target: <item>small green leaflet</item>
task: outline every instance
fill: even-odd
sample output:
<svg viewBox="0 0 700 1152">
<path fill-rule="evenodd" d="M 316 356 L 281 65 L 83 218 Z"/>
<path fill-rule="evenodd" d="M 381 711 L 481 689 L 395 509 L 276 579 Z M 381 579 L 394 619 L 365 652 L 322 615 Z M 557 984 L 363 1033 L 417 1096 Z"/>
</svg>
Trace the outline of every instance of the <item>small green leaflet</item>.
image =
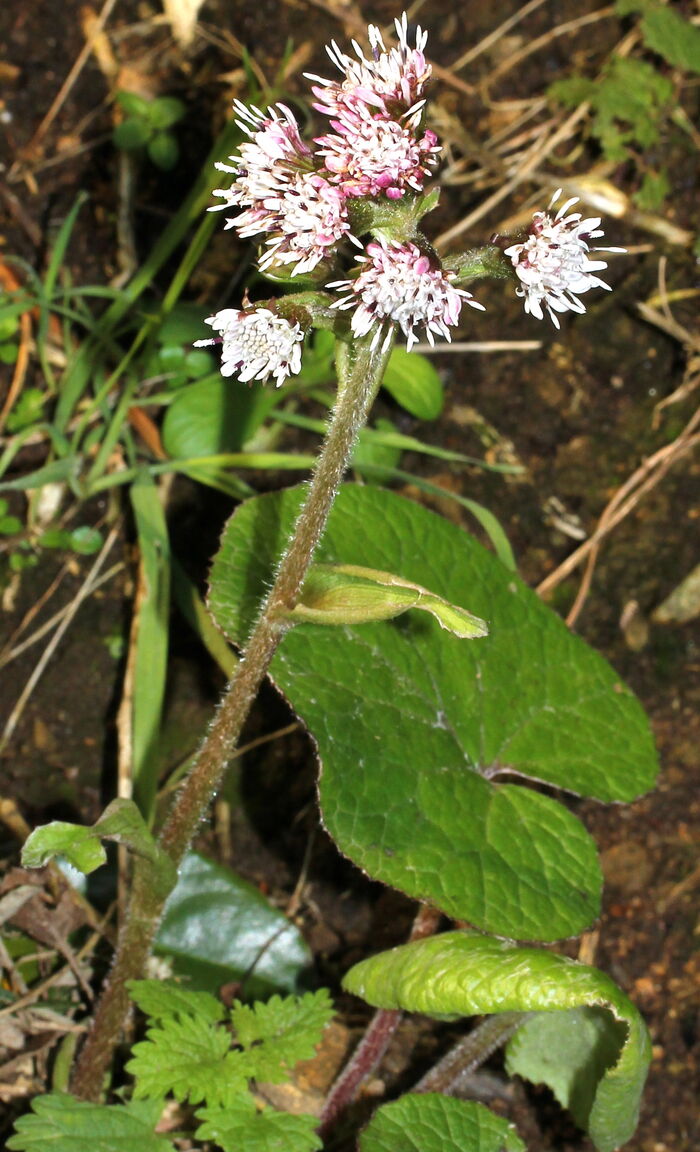
<svg viewBox="0 0 700 1152">
<path fill-rule="evenodd" d="M 189 989 L 173 980 L 135 980 L 128 982 L 127 986 L 131 997 L 142 1012 L 153 1020 L 159 1020 L 184 1014 L 201 1019 L 207 1024 L 215 1023 L 223 1019 L 225 1012 L 223 1004 L 212 995 L 206 992 Z"/>
<path fill-rule="evenodd" d="M 147 1039 L 134 1045 L 131 1058 L 125 1068 L 136 1080 L 134 1093 L 137 1098 L 164 1097 L 170 1093 L 179 1101 L 219 1103 L 224 1104 L 247 1087 L 247 1062 L 243 1053 L 230 1051 L 231 1037 L 225 1029 L 206 1022 L 202 1017 L 181 1016 L 166 1018 L 147 1031 Z"/>
<path fill-rule="evenodd" d="M 105 1106 L 78 1100 L 67 1094 L 54 1093 L 36 1097 L 32 1103 L 32 1112 L 16 1121 L 15 1134 L 6 1142 L 9 1152 L 46 1152 L 48 1147 L 53 1152 L 77 1152 L 82 1149 L 92 1152 L 174 1152 L 174 1146 L 168 1138 L 153 1131 L 162 1111 L 162 1102 L 132 1102 L 126 1105 Z"/>
<path fill-rule="evenodd" d="M 321 1147 L 321 1141 L 315 1131 L 318 1121 L 316 1117 L 309 1115 L 296 1115 L 269 1110 L 259 1111 L 251 1095 L 239 1099 L 225 1110 L 210 1107 L 199 1109 L 196 1114 L 203 1122 L 197 1130 L 197 1137 L 201 1140 L 212 1140 L 226 1152 L 314 1152 Z"/>
<path fill-rule="evenodd" d="M 236 1040 L 243 1048 L 252 1069 L 246 1074 L 262 1081 L 279 1082 L 285 1079 L 290 1069 L 299 1061 L 312 1058 L 323 1031 L 333 1016 L 333 1007 L 328 991 L 322 988 L 315 993 L 298 998 L 274 996 L 267 1002 L 258 1002 L 249 1006 L 236 1001 L 231 1013 Z"/>
</svg>

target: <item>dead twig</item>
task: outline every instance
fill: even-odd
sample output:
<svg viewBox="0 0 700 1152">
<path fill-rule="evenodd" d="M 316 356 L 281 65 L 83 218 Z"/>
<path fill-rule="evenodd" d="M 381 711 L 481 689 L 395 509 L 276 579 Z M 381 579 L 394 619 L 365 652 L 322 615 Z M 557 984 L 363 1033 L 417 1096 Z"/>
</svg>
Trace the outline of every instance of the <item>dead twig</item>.
<svg viewBox="0 0 700 1152">
<path fill-rule="evenodd" d="M 586 559 L 587 567 L 574 604 L 567 617 L 567 622 L 571 627 L 575 623 L 588 593 L 600 543 L 639 503 L 649 490 L 655 487 L 674 464 L 700 444 L 700 434 L 694 432 L 700 422 L 700 408 L 694 414 L 678 437 L 671 443 L 664 446 L 641 464 L 614 495 L 605 508 L 592 535 L 537 586 L 536 590 L 539 595 L 544 597 L 556 587 Z"/>
</svg>

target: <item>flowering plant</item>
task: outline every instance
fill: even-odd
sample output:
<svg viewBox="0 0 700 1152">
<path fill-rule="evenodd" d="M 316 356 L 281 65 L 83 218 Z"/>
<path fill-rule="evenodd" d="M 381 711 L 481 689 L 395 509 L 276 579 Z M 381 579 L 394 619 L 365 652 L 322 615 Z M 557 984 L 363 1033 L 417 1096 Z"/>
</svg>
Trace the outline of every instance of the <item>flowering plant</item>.
<svg viewBox="0 0 700 1152">
<path fill-rule="evenodd" d="M 387 48 L 377 27 L 368 28 L 369 54 L 328 50 L 342 79 L 312 77 L 316 108 L 330 128 L 307 145 L 289 107 L 235 108 L 246 142 L 219 168 L 233 179 L 217 192 L 230 229 L 260 242 L 259 270 L 301 291 L 217 312 L 206 320 L 217 335 L 198 342 L 221 345 L 221 374 L 280 385 L 301 370 L 304 339 L 314 327 L 335 335 L 339 394 L 310 486 L 248 500 L 230 519 L 212 570 L 210 608 L 219 629 L 243 652 L 214 722 L 156 838 L 131 801 L 114 801 L 91 830 L 63 824 L 36 830 L 24 850 L 28 867 L 61 853 L 87 872 L 101 861 L 101 839 L 115 839 L 131 848 L 134 861 L 130 902 L 113 967 L 73 1074 L 72 1089 L 84 1101 L 97 1100 L 129 1005 L 128 984 L 141 976 L 193 836 L 219 783 L 267 669 L 315 737 L 323 767 L 319 788 L 324 824 L 342 852 L 371 876 L 420 901 L 410 943 L 355 964 L 343 984 L 378 1009 L 355 1055 L 329 1095 L 318 1123 L 258 1123 L 252 1084 L 289 1067 L 323 1025 L 325 1006 L 275 1004 L 231 1013 L 240 1049 L 233 1052 L 221 1005 L 168 985 L 164 997 L 147 986 L 131 985 L 152 1024 L 148 1041 L 133 1049 L 134 1109 L 113 1105 L 109 1122 L 146 1123 L 142 1100 L 205 1102 L 198 1136 L 223 1148 L 269 1146 L 275 1131 L 302 1152 L 321 1147 L 382 1054 L 404 1010 L 444 1016 L 491 1015 L 419 1082 L 412 1095 L 378 1110 L 361 1139 L 362 1152 L 415 1146 L 415 1131 L 426 1133 L 420 1148 L 475 1152 L 524 1147 L 512 1128 L 481 1106 L 443 1096 L 498 1044 L 507 1042 L 507 1068 L 549 1085 L 603 1152 L 617 1148 L 634 1130 L 650 1049 L 646 1030 L 634 1006 L 603 972 L 516 940 L 546 942 L 580 932 L 598 915 L 601 876 L 595 847 L 582 823 L 549 792 L 563 789 L 604 801 L 629 800 L 651 786 L 657 765 L 647 723 L 636 700 L 602 659 L 588 649 L 507 569 L 461 530 L 394 493 L 341 483 L 399 332 L 410 349 L 420 337 L 450 339 L 466 307 L 482 310 L 468 286 L 487 275 L 514 283 L 528 313 L 540 319 L 585 310 L 580 296 L 598 286 L 600 222 L 570 211 L 574 201 L 536 213 L 525 236 L 441 260 L 420 228 L 437 197 L 426 189 L 441 149 L 426 121 L 426 35 L 418 28 L 411 46 L 406 15 L 396 22 L 397 47 Z M 27 1150 L 45 1104 L 9 1146 Z M 314 1017 L 303 1045 L 290 1041 L 307 1011 Z M 437 933 L 443 914 L 470 928 Z"/>
</svg>

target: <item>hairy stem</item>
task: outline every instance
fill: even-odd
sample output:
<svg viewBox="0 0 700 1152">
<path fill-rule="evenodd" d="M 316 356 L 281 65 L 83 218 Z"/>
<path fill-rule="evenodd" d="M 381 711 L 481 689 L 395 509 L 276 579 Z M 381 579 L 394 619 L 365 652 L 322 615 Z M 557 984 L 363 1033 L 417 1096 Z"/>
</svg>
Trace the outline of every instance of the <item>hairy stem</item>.
<svg viewBox="0 0 700 1152">
<path fill-rule="evenodd" d="M 327 1138 L 348 1106 L 354 1101 L 362 1084 L 380 1063 L 402 1019 L 402 1011 L 393 1009 L 379 1009 L 374 1014 L 352 1057 L 334 1084 L 325 1102 L 320 1119 L 319 1136 Z M 441 913 L 427 905 L 421 905 L 416 916 L 409 939 L 413 941 L 432 935 L 436 931 Z"/>
<path fill-rule="evenodd" d="M 319 542 L 359 434 L 379 388 L 390 348 L 372 349 L 368 337 L 349 346 L 339 358 L 339 380 L 338 397 L 312 480 L 271 591 L 265 600 L 245 650 L 191 770 L 173 804 L 159 838 L 159 844 L 178 867 L 216 791 L 276 649 L 289 626 L 285 615 L 296 603 L 315 550 Z M 135 861 L 134 884 L 127 914 L 121 931 L 114 964 L 96 1008 L 92 1028 L 78 1058 L 71 1089 L 78 1097 L 97 1101 L 129 1008 L 127 981 L 142 976 L 168 893 L 156 884 L 141 861 Z"/>
<path fill-rule="evenodd" d="M 504 1012 L 489 1017 L 456 1043 L 446 1054 L 418 1083 L 411 1091 L 415 1093 L 438 1092 L 449 1094 L 457 1080 L 465 1074 L 472 1072 L 483 1063 L 519 1029 L 532 1014 L 525 1012 Z"/>
</svg>

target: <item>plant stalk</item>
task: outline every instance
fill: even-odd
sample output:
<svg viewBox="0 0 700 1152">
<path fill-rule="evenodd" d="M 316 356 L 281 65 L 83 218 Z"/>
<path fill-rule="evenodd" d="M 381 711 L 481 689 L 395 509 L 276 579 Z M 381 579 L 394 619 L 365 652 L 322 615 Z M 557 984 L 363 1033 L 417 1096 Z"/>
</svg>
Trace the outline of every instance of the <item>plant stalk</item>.
<svg viewBox="0 0 700 1152">
<path fill-rule="evenodd" d="M 369 336 L 350 345 L 339 360 L 338 397 L 312 480 L 270 593 L 265 600 L 245 650 L 193 766 L 173 804 L 159 837 L 159 845 L 178 868 L 219 784 L 276 649 L 290 626 L 285 614 L 294 607 L 348 465 L 360 431 L 365 424 L 382 379 L 391 346 L 372 349 Z M 92 1028 L 79 1055 L 71 1087 L 74 1094 L 83 1099 L 98 1101 L 130 1005 L 126 983 L 142 975 L 169 891 L 153 875 L 153 869 L 137 858 L 134 864 L 133 891 L 119 939 L 115 961 L 96 1008 Z"/>
</svg>

